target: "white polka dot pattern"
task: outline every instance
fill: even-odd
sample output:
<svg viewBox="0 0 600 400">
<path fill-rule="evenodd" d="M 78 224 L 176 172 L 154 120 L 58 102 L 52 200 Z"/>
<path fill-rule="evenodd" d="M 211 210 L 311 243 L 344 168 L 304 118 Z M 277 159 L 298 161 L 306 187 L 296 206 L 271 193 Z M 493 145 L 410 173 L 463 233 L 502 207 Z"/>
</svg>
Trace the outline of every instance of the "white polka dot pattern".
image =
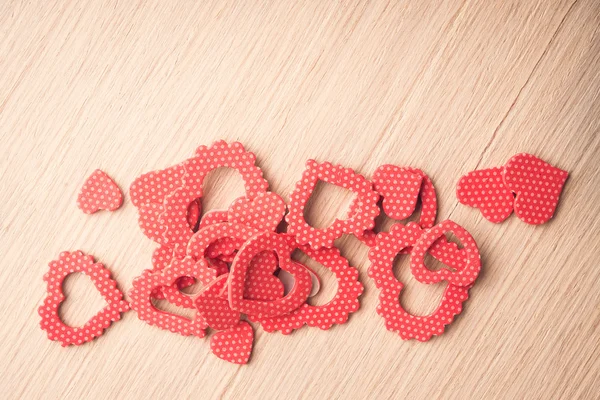
<svg viewBox="0 0 600 400">
<path fill-rule="evenodd" d="M 182 266 L 185 268 L 193 269 L 197 272 L 193 277 L 189 276 L 184 276 L 178 279 L 175 285 L 162 287 L 162 292 L 167 300 L 174 305 L 186 308 L 192 309 L 196 308 L 194 304 L 194 298 L 196 294 L 192 294 L 184 293 L 179 290 L 182 286 L 178 283 L 183 279 L 188 278 L 192 278 L 192 284 L 196 283 L 200 283 L 202 287 L 206 287 L 217 278 L 217 271 L 206 262 L 196 261 L 190 257 L 187 257 L 182 260 L 175 258 L 173 259 L 171 265 L 167 268 L 181 268 L 178 264 L 185 263 L 197 264 L 194 266 Z"/>
<path fill-rule="evenodd" d="M 235 326 L 225 331 L 215 333 L 212 337 L 210 345 L 212 353 L 219 358 L 234 364 L 247 364 L 250 358 L 253 346 L 254 334 L 251 325 L 245 321 L 241 321 Z"/>
<path fill-rule="evenodd" d="M 237 142 L 229 144 L 223 141 L 219 141 L 208 147 L 202 146 L 197 149 L 196 156 L 187 160 L 182 163 L 185 172 L 181 187 L 176 188 L 165 197 L 165 210 L 161 217 L 161 223 L 167 228 L 165 234 L 168 243 L 177 244 L 186 244 L 194 233 L 187 223 L 187 208 L 191 202 L 203 197 L 203 182 L 208 173 L 220 167 L 227 167 L 235 169 L 239 172 L 243 179 L 247 198 L 252 199 L 267 191 L 268 183 L 263 177 L 261 169 L 255 165 L 255 154 L 246 151 L 241 143 Z"/>
<path fill-rule="evenodd" d="M 77 205 L 85 214 L 92 214 L 100 210 L 106 210 L 113 211 L 119 208 L 123 202 L 123 195 L 121 191 L 114 181 L 105 173 L 101 170 L 97 169 L 87 178 L 80 191 L 77 198 Z"/>
<path fill-rule="evenodd" d="M 209 327 L 215 330 L 226 330 L 236 325 L 240 320 L 240 312 L 230 309 L 229 302 L 227 296 L 227 284 L 228 274 L 220 276 L 210 284 L 195 297 L 195 306 L 206 322 Z"/>
<path fill-rule="evenodd" d="M 58 260 L 54 260 L 49 263 L 49 271 L 43 276 L 47 286 L 47 296 L 37 311 L 41 318 L 40 327 L 47 332 L 48 339 L 60 342 L 62 346 L 75 345 L 80 345 L 102 335 L 104 331 L 114 322 L 120 320 L 121 314 L 129 309 L 129 305 L 123 298 L 122 292 L 117 289 L 116 283 L 110 276 L 110 271 L 99 263 L 94 263 L 93 257 L 80 251 L 73 252 L 62 252 L 59 256 Z M 65 324 L 60 318 L 58 313 L 60 305 L 65 299 L 62 287 L 65 277 L 76 272 L 82 273 L 88 276 L 108 304 L 81 327 L 72 327 Z"/>
<path fill-rule="evenodd" d="M 374 279 L 376 287 L 381 289 L 377 311 L 384 319 L 386 328 L 391 331 L 397 332 L 402 339 L 406 340 L 414 338 L 420 341 L 427 341 L 434 335 L 439 335 L 443 333 L 445 326 L 452 322 L 453 318 L 462 311 L 462 304 L 468 297 L 469 287 L 456 286 L 448 283 L 438 308 L 431 314 L 427 316 L 417 316 L 410 314 L 403 309 L 400 302 L 400 297 L 404 284 L 396 279 L 393 272 L 393 264 L 396 256 L 401 250 L 412 247 L 422 234 L 422 229 L 415 223 L 410 223 L 406 225 L 394 224 L 388 233 L 384 232 L 377 235 L 376 245 L 369 250 L 369 258 L 372 263 L 368 272 L 370 277 Z M 457 251 L 456 246 L 449 245 L 446 251 Z M 459 259 L 460 255 L 455 255 L 447 259 Z"/>
<path fill-rule="evenodd" d="M 429 284 L 437 283 L 445 280 L 454 285 L 459 286 L 471 286 L 477 278 L 481 268 L 481 262 L 479 250 L 472 236 L 462 227 L 454 222 L 449 220 L 445 220 L 432 228 L 423 232 L 411 250 L 411 261 L 410 265 L 411 271 L 416 280 L 422 283 Z M 463 245 L 463 249 L 459 252 L 464 256 L 465 261 L 460 269 L 452 271 L 453 270 L 443 268 L 437 271 L 429 270 L 425 265 L 425 254 L 438 239 L 445 236 L 445 232 L 453 232 Z"/>
<path fill-rule="evenodd" d="M 157 309 L 152 303 L 151 299 L 151 295 L 156 288 L 163 287 L 173 286 L 177 280 L 184 276 L 195 277 L 202 275 L 201 264 L 190 258 L 186 258 L 180 262 L 174 263 L 159 273 L 154 273 L 150 270 L 143 271 L 142 275 L 134 279 L 132 288 L 129 292 L 131 308 L 137 312 L 139 318 L 147 323 L 184 336 L 189 336 L 204 337 L 206 333 L 205 329 L 207 326 L 202 316 L 197 312 L 193 320 Z"/>
<path fill-rule="evenodd" d="M 229 300 L 231 308 L 253 317 L 257 318 L 265 316 L 269 317 L 287 314 L 298 308 L 306 301 L 311 290 L 312 281 L 309 271 L 300 264 L 292 261 L 291 256 L 292 247 L 288 243 L 287 235 L 270 232 L 265 232 L 251 238 L 242 246 L 233 262 L 230 271 L 228 284 Z M 247 272 L 255 256 L 265 251 L 274 251 L 277 255 L 280 268 L 294 276 L 294 285 L 287 295 L 273 301 L 258 301 L 244 298 L 244 294 Z"/>
<path fill-rule="evenodd" d="M 260 322 L 266 332 L 280 331 L 284 334 L 290 334 L 293 330 L 298 329 L 305 325 L 319 328 L 323 330 L 329 329 L 335 324 L 344 324 L 348 319 L 350 314 L 358 310 L 360 306 L 358 298 L 363 293 L 363 286 L 358 279 L 358 270 L 350 266 L 347 260 L 342 256 L 337 248 L 323 248 L 315 250 L 305 245 L 298 245 L 290 235 L 289 240 L 290 245 L 299 249 L 331 271 L 336 276 L 337 284 L 337 292 L 331 301 L 324 305 L 314 306 L 304 302 L 300 307 L 286 315 L 268 318 L 256 318 L 256 322 Z"/>
<path fill-rule="evenodd" d="M 275 231 L 285 215 L 286 209 L 286 205 L 282 198 L 273 192 L 266 192 L 259 195 L 252 200 L 248 198 L 244 197 L 239 198 L 230 205 L 228 212 L 228 221 L 252 226 L 265 231 Z"/>
<path fill-rule="evenodd" d="M 558 203 L 561 192 L 568 176 L 568 172 L 555 167 L 540 159 L 530 154 L 522 153 L 514 156 L 505 164 L 503 177 L 506 186 L 516 194 L 514 209 L 517 216 L 526 223 L 536 225 L 543 224 L 552 218 Z"/>
<path fill-rule="evenodd" d="M 301 179 L 296 185 L 290 196 L 289 212 L 286 218 L 288 225 L 288 233 L 296 236 L 296 240 L 301 244 L 309 244 L 312 248 L 332 247 L 335 240 L 345 233 L 357 236 L 362 236 L 365 230 L 371 230 L 374 226 L 374 220 L 380 211 L 377 205 L 379 194 L 373 190 L 371 182 L 351 169 L 325 162 L 317 163 L 314 159 L 306 162 L 306 167 Z M 322 229 L 311 227 L 304 218 L 304 209 L 319 180 L 342 187 L 356 193 L 352 214 L 345 220 L 336 219 L 329 227 Z"/>
<path fill-rule="evenodd" d="M 265 251 L 255 256 L 251 262 L 251 264 L 247 271 L 246 282 L 244 290 L 244 298 L 262 301 L 273 301 L 283 297 L 285 288 L 282 281 L 274 275 L 278 268 L 278 259 L 272 251 Z"/>
<path fill-rule="evenodd" d="M 504 183 L 502 175 L 503 167 L 496 167 L 487 169 L 473 171 L 462 177 L 458 182 L 456 194 L 460 203 L 479 209 L 484 217 L 491 222 L 496 223 L 500 223 L 510 216 L 513 210 L 514 196 Z"/>
<path fill-rule="evenodd" d="M 166 169 L 156 171 L 152 171 L 144 174 L 137 178 L 132 184 L 129 191 L 131 200 L 135 207 L 151 203 L 164 204 L 165 196 L 170 193 L 176 188 L 181 186 L 184 173 L 183 165 L 178 164 Z"/>
</svg>

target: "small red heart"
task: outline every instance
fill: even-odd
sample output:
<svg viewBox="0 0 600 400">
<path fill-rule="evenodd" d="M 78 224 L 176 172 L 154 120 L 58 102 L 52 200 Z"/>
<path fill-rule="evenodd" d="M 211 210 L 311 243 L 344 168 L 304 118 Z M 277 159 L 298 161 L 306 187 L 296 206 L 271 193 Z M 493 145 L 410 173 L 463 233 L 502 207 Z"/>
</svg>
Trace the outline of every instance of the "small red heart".
<svg viewBox="0 0 600 400">
<path fill-rule="evenodd" d="M 513 194 L 505 184 L 502 176 L 503 168 L 500 167 L 486 169 L 473 171 L 468 173 L 459 180 L 456 193 L 458 199 L 460 203 L 479 209 L 484 217 L 491 222 L 496 223 L 500 223 L 510 216 L 513 210 L 513 205 L 515 200 Z"/>
<path fill-rule="evenodd" d="M 199 313 L 196 313 L 195 318 L 191 320 L 179 315 L 173 314 L 157 309 L 152 303 L 152 294 L 157 288 L 173 286 L 181 277 L 195 277 L 201 274 L 200 265 L 190 258 L 186 258 L 180 262 L 172 264 L 161 272 L 154 272 L 150 270 L 145 270 L 142 275 L 134 279 L 132 288 L 129 293 L 131 299 L 130 306 L 138 313 L 138 318 L 150 324 L 175 333 L 178 333 L 184 336 L 191 336 L 204 337 L 207 324 Z"/>
<path fill-rule="evenodd" d="M 192 277 L 186 276 L 178 280 L 176 285 L 162 287 L 161 292 L 169 302 L 177 306 L 191 309 L 195 309 L 194 298 L 197 294 L 190 294 L 182 292 L 180 289 L 197 283 L 207 288 L 217 277 L 217 270 L 212 268 L 202 261 L 197 261 L 195 266 L 189 266 L 183 267 L 192 269 L 196 271 L 196 275 Z M 190 263 L 195 263 L 191 257 L 187 257 L 182 260 L 174 258 L 168 268 L 174 268 L 181 267 L 177 265 L 185 262 Z"/>
<path fill-rule="evenodd" d="M 264 192 L 251 200 L 246 197 L 237 198 L 229 207 L 227 221 L 251 226 L 261 230 L 271 231 L 275 231 L 277 227 L 285 215 L 286 207 L 285 203 L 281 197 L 272 192 Z"/>
<path fill-rule="evenodd" d="M 253 347 L 254 333 L 250 324 L 242 320 L 235 326 L 227 330 L 215 333 L 211 339 L 211 352 L 219 358 L 235 364 L 247 364 L 249 360 Z"/>
<path fill-rule="evenodd" d="M 111 323 L 120 320 L 121 314 L 129 309 L 129 304 L 123 300 L 123 294 L 116 287 L 116 282 L 110 278 L 110 272 L 101 263 L 94 263 L 93 257 L 85 254 L 80 251 L 61 253 L 58 260 L 50 262 L 48 273 L 43 277 L 47 284 L 47 296 L 38 310 L 41 320 L 40 325 L 42 329 L 46 331 L 49 339 L 59 341 L 64 347 L 70 344 L 79 345 L 102 335 L 103 331 L 109 327 Z M 107 303 L 105 307 L 81 327 L 72 327 L 65 324 L 60 318 L 58 310 L 61 303 L 65 298 L 62 288 L 63 281 L 69 275 L 76 272 L 83 273 L 90 278 Z"/>
<path fill-rule="evenodd" d="M 291 259 L 292 248 L 288 242 L 287 235 L 273 232 L 265 232 L 248 239 L 237 254 L 231 267 L 229 276 L 228 287 L 229 302 L 232 309 L 254 317 L 261 317 L 276 316 L 286 314 L 298 308 L 306 301 L 311 290 L 311 276 L 308 270 Z M 277 255 L 279 267 L 294 276 L 294 285 L 287 295 L 272 301 L 261 301 L 244 298 L 245 285 L 247 277 L 247 272 L 255 256 L 266 251 L 274 251 Z"/>
<path fill-rule="evenodd" d="M 203 290 L 199 293 L 195 299 L 195 306 L 206 322 L 211 329 L 220 330 L 226 330 L 236 325 L 240 319 L 240 312 L 231 309 L 227 298 L 227 291 L 226 287 L 228 275 L 226 274 L 218 277 Z"/>
<path fill-rule="evenodd" d="M 552 218 L 565 182 L 568 176 L 568 172 L 555 167 L 537 157 L 530 154 L 522 153 L 512 157 L 505 165 L 503 178 L 507 188 L 516 194 L 514 205 L 515 212 L 520 219 L 527 223 L 535 225 L 543 224 Z"/>
<path fill-rule="evenodd" d="M 414 213 L 423 180 L 423 176 L 404 168 L 392 165 L 381 165 L 374 173 L 372 179 L 375 190 L 383 197 L 382 206 L 386 214 L 391 218 L 398 220 L 403 220 L 408 218 Z"/>
<path fill-rule="evenodd" d="M 253 300 L 272 301 L 283 297 L 285 288 L 282 281 L 274 275 L 278 267 L 276 254 L 268 251 L 257 254 L 247 272 L 246 285 L 244 292 L 244 297 Z"/>
<path fill-rule="evenodd" d="M 123 199 L 123 195 L 121 191 L 114 181 L 105 173 L 97 168 L 87 179 L 80 190 L 77 200 L 77 205 L 85 214 L 92 214 L 100 210 L 106 210 L 113 211 L 117 209 L 122 205 Z"/>
</svg>

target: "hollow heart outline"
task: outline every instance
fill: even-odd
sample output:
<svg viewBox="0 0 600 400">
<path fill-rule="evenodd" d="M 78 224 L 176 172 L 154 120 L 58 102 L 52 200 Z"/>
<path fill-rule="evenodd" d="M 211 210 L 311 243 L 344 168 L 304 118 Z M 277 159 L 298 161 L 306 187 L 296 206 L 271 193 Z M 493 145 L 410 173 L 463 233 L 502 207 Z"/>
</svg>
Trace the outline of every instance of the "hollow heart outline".
<svg viewBox="0 0 600 400">
<path fill-rule="evenodd" d="M 114 322 L 120 320 L 121 314 L 129 309 L 129 305 L 123 298 L 123 293 L 116 287 L 117 283 L 111 277 L 110 271 L 100 263 L 95 263 L 93 257 L 80 251 L 73 252 L 62 252 L 57 260 L 49 262 L 49 271 L 43 276 L 47 286 L 47 295 L 42 304 L 37 310 L 41 318 L 40 327 L 47 332 L 48 339 L 60 342 L 62 346 L 79 345 L 102 335 L 105 330 Z M 58 313 L 60 305 L 66 298 L 62 290 L 63 282 L 68 275 L 78 272 L 83 273 L 89 277 L 107 303 L 105 307 L 97 313 L 81 327 L 71 327 L 63 322 Z"/>
<path fill-rule="evenodd" d="M 400 299 L 404 284 L 396 279 L 393 272 L 393 265 L 396 255 L 413 246 L 422 234 L 422 229 L 418 224 L 410 222 L 406 225 L 398 224 L 393 225 L 389 232 L 378 233 L 376 243 L 369 251 L 369 258 L 371 265 L 368 270 L 368 275 L 374 280 L 376 287 L 380 289 L 377 313 L 384 318 L 386 329 L 395 332 L 404 340 L 413 339 L 420 341 L 426 341 L 435 335 L 440 335 L 445 331 L 445 326 L 451 323 L 455 316 L 461 312 L 463 302 L 468 299 L 468 291 L 470 287 L 456 286 L 448 283 L 441 300 L 434 312 L 426 316 L 416 316 L 409 313 L 401 306 Z M 449 245 L 441 246 L 437 251 L 460 252 L 454 243 L 449 241 Z M 459 254 L 451 256 L 445 256 L 446 259 L 457 260 L 461 258 Z M 460 269 L 460 264 L 452 266 Z"/>
<path fill-rule="evenodd" d="M 371 182 L 351 169 L 325 162 L 319 163 L 314 160 L 308 160 L 301 178 L 296 184 L 294 189 L 290 196 L 289 212 L 286 217 L 288 225 L 288 232 L 296 237 L 297 242 L 301 244 L 309 244 L 312 248 L 332 247 L 335 240 L 345 233 L 360 237 L 365 231 L 373 228 L 375 218 L 380 212 L 377 202 L 379 198 L 379 194 L 373 190 Z M 336 218 L 330 226 L 320 229 L 309 226 L 304 217 L 304 209 L 319 180 L 342 187 L 356 193 L 356 197 L 353 202 L 354 206 L 353 213 L 343 220 Z"/>
</svg>

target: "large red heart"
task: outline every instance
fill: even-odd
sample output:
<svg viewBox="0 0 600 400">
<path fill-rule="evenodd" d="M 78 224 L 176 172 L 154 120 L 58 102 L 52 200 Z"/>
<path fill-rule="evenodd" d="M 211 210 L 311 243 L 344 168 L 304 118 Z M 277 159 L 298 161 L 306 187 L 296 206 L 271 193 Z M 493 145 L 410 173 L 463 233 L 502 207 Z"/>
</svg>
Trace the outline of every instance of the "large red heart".
<svg viewBox="0 0 600 400">
<path fill-rule="evenodd" d="M 291 256 L 292 248 L 289 244 L 285 234 L 278 234 L 274 232 L 266 232 L 248 239 L 239 251 L 231 267 L 228 282 L 230 308 L 251 316 L 260 317 L 266 317 L 287 314 L 301 306 L 307 300 L 312 284 L 310 272 L 300 264 L 292 261 Z M 273 251 L 278 255 L 279 267 L 294 276 L 294 285 L 287 295 L 272 301 L 265 301 L 253 300 L 244 298 L 244 294 L 248 270 L 255 256 L 266 251 Z"/>
<path fill-rule="evenodd" d="M 505 184 L 502 175 L 503 171 L 503 167 L 496 167 L 487 169 L 473 171 L 468 173 L 459 180 L 456 193 L 458 199 L 460 203 L 479 209 L 484 217 L 491 222 L 496 223 L 500 223 L 510 216 L 513 210 L 513 205 L 515 200 L 513 194 Z"/>
<path fill-rule="evenodd" d="M 236 325 L 240 319 L 240 313 L 230 308 L 227 296 L 226 286 L 228 275 L 226 274 L 218 277 L 196 296 L 195 301 L 195 307 L 202 316 L 210 328 L 217 330 L 223 330 L 228 329 Z"/>
<path fill-rule="evenodd" d="M 150 270 L 145 270 L 139 278 L 134 279 L 132 288 L 129 293 L 131 300 L 131 308 L 137 312 L 138 318 L 150 324 L 175 333 L 178 333 L 184 336 L 190 336 L 205 337 L 207 324 L 199 313 L 196 313 L 195 318 L 191 320 L 179 315 L 173 314 L 159 310 L 152 303 L 152 294 L 157 288 L 173 286 L 181 277 L 195 277 L 201 275 L 201 265 L 197 263 L 191 258 L 187 258 L 179 262 L 173 263 L 167 268 L 160 272 L 156 273 Z"/>
<path fill-rule="evenodd" d="M 530 154 L 522 153 L 512 157 L 505 165 L 503 178 L 508 189 L 514 192 L 516 196 L 514 206 L 515 212 L 520 219 L 527 223 L 535 225 L 546 223 L 553 216 L 565 182 L 568 176 L 568 172 L 555 167 L 540 159 Z"/>
<path fill-rule="evenodd" d="M 278 267 L 277 257 L 274 252 L 266 251 L 255 256 L 248 270 L 246 280 L 246 284 L 244 292 L 244 297 L 248 299 L 255 300 L 272 301 L 283 297 L 285 288 L 282 281 L 274 275 Z"/>
<path fill-rule="evenodd" d="M 247 364 L 251 354 L 253 346 L 254 334 L 251 325 L 245 321 L 241 321 L 235 326 L 227 330 L 215 333 L 212 337 L 210 346 L 212 353 L 221 359 L 236 364 Z"/>
<path fill-rule="evenodd" d="M 110 272 L 101 263 L 94 263 L 93 257 L 85 254 L 79 250 L 75 252 L 64 252 L 60 254 L 59 259 L 49 263 L 49 272 L 43 277 L 47 284 L 47 296 L 38 310 L 41 320 L 40 325 L 42 329 L 46 331 L 49 339 L 59 341 L 64 347 L 70 344 L 77 345 L 90 341 L 99 336 L 114 322 L 120 320 L 121 314 L 129 309 L 129 304 L 123 300 L 123 295 L 116 287 L 116 282 L 110 278 Z M 69 275 L 76 272 L 83 273 L 90 278 L 108 304 L 81 327 L 72 327 L 65 324 L 60 318 L 58 311 L 60 304 L 65 298 L 62 288 L 63 281 Z"/>
<path fill-rule="evenodd" d="M 235 200 L 230 206 L 228 210 L 228 221 L 252 226 L 263 231 L 275 231 L 277 227 L 284 217 L 286 209 L 285 203 L 281 197 L 272 192 L 266 192 L 259 195 L 253 199 L 242 197 Z"/>
<path fill-rule="evenodd" d="M 113 211 L 119 208 L 123 201 L 123 196 L 121 191 L 114 181 L 105 173 L 97 168 L 87 179 L 80 190 L 77 200 L 77 205 L 85 214 L 92 214 L 100 210 L 106 210 Z"/>
</svg>

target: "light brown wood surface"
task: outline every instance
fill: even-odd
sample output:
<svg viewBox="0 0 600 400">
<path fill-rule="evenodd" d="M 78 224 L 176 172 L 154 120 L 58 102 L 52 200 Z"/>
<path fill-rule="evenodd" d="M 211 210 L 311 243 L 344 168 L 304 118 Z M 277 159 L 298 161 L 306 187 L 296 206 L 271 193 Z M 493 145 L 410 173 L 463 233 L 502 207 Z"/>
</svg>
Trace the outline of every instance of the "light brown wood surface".
<svg viewBox="0 0 600 400">
<path fill-rule="evenodd" d="M 244 398 L 368 399 L 383 398 L 600 398 L 600 39 L 600 4 L 597 0 L 533 1 L 205 1 L 4 1 L 0 2 L 0 137 L 1 149 L 0 234 L 2 318 L 0 328 L 0 397 L 9 399 Z M 38 326 L 37 308 L 46 293 L 42 276 L 61 251 L 80 249 L 94 255 L 111 269 L 122 290 L 129 290 L 133 278 L 149 265 L 154 244 L 138 230 L 136 211 L 127 197 L 121 210 L 86 216 L 75 207 L 76 194 L 87 175 L 98 167 L 108 172 L 125 190 L 140 173 L 169 166 L 192 155 L 195 147 L 218 139 L 239 140 L 256 154 L 272 189 L 287 199 L 308 158 L 339 163 L 368 176 L 383 162 L 422 168 L 434 181 L 439 199 L 438 220 L 450 218 L 469 229 L 480 246 L 484 267 L 463 312 L 443 335 L 425 343 L 403 340 L 385 329 L 375 310 L 378 292 L 367 276 L 367 248 L 349 236 L 337 244 L 359 271 L 365 287 L 361 308 L 346 324 L 326 331 L 304 328 L 288 336 L 257 331 L 252 361 L 240 367 L 219 360 L 210 353 L 208 339 L 186 338 L 149 326 L 129 312 L 94 343 L 66 348 L 48 340 Z M 454 191 L 459 177 L 474 169 L 501 165 L 517 152 L 531 152 L 570 172 L 555 218 L 544 226 L 529 226 L 514 216 L 498 226 L 485 220 L 477 210 L 458 204 Z M 67 323 L 82 323 L 103 305 L 88 279 L 76 275 L 66 282 L 67 300 L 61 310 Z M 398 273 L 410 286 L 402 303 L 421 314 L 433 310 L 444 287 L 418 285 L 401 264 Z M 214 175 L 205 207 L 220 207 L 241 194 L 238 177 Z M 316 225 L 345 212 L 344 193 L 325 190 L 309 216 Z M 331 277 L 326 277 L 323 292 L 335 290 Z"/>
</svg>

